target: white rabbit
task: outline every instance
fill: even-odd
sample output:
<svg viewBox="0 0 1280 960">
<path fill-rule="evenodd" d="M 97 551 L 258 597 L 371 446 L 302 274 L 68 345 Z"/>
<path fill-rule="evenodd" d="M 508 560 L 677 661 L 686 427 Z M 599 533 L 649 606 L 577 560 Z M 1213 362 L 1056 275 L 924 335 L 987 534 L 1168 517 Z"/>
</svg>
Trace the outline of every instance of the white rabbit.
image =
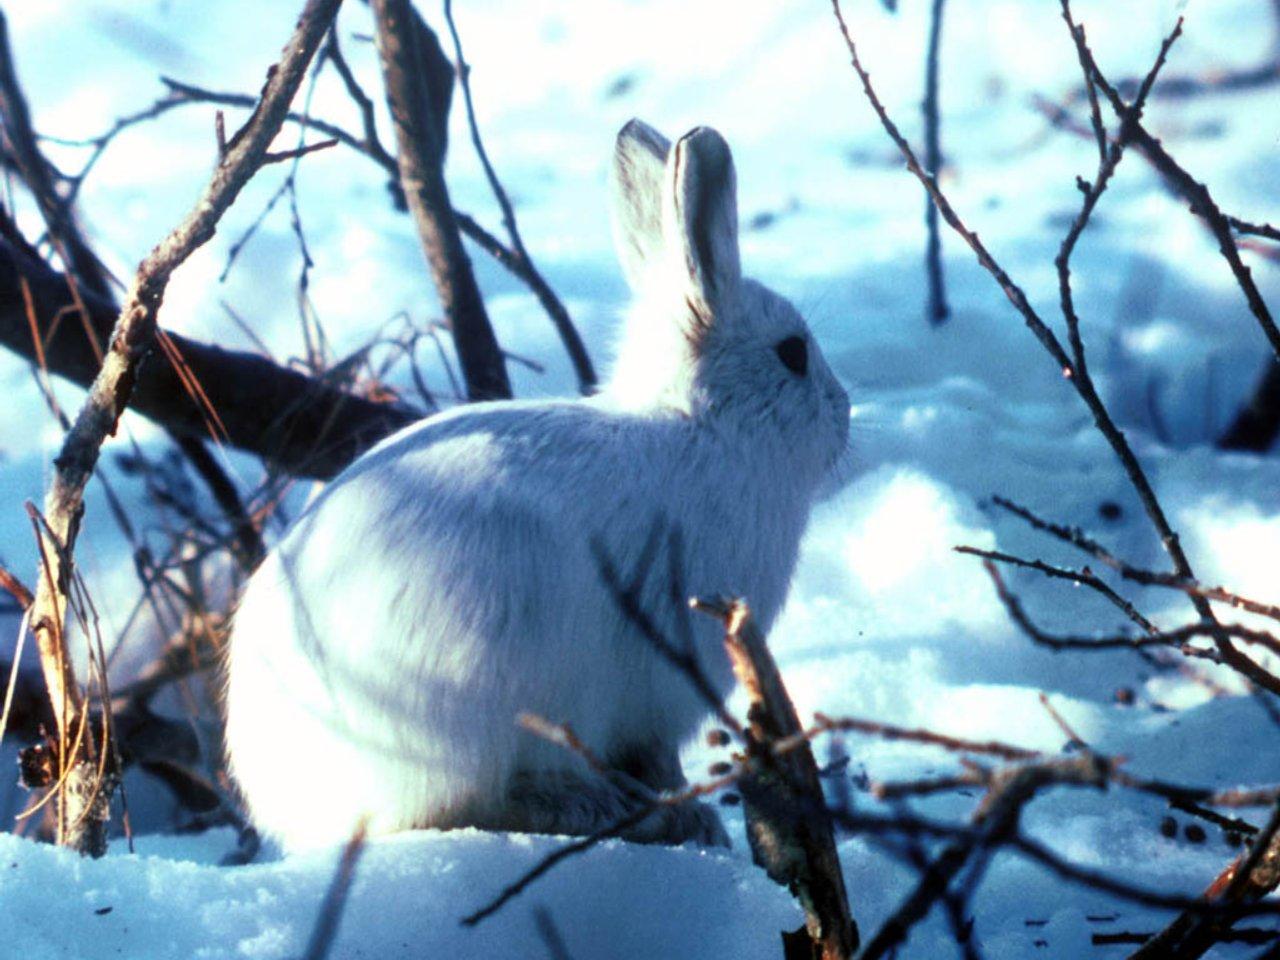
<svg viewBox="0 0 1280 960">
<path fill-rule="evenodd" d="M 590 400 L 482 403 L 439 414 L 384 441 L 329 484 L 251 579 L 236 616 L 229 654 L 226 739 L 231 768 L 258 828 L 293 849 L 342 841 L 365 816 L 373 832 L 460 826 L 582 835 L 610 825 L 639 802 L 571 754 L 516 725 L 524 710 L 571 726 L 596 757 L 657 791 L 684 785 L 677 752 L 710 711 L 693 686 L 628 619 L 602 576 L 602 556 L 625 578 L 644 573 L 637 601 L 670 644 L 692 643 L 696 660 L 720 697 L 733 679 L 715 622 L 690 615 L 677 591 L 744 596 L 766 631 L 784 601 L 813 498 L 846 446 L 850 405 L 802 319 L 788 301 L 740 274 L 734 169 L 728 145 L 714 129 L 697 128 L 674 144 L 634 119 L 618 134 L 612 179 L 616 246 L 637 299 L 610 387 Z M 621 835 L 642 841 L 726 843 L 717 815 L 703 804 L 664 809 Z M 680 536 L 649 536 L 658 527 Z"/>
</svg>

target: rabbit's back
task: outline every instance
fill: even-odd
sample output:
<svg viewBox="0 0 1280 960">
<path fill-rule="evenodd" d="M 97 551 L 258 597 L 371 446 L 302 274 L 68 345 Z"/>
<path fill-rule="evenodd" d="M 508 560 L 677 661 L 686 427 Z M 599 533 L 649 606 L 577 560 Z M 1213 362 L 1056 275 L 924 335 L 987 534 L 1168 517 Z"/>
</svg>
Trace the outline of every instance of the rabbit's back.
<svg viewBox="0 0 1280 960">
<path fill-rule="evenodd" d="M 625 618 L 600 575 L 604 559 L 626 580 L 641 572 L 640 601 L 672 643 L 693 635 L 705 669 L 722 692 L 731 682 L 712 624 L 693 621 L 670 589 L 673 574 L 690 590 L 753 590 L 767 618 L 781 601 L 793 557 L 773 562 L 748 514 L 782 515 L 735 489 L 728 457 L 681 417 L 653 418 L 579 402 L 482 405 L 426 421 L 374 449 L 324 491 L 251 581 L 236 617 L 229 671 L 227 747 L 257 822 L 298 846 L 310 842 L 299 809 L 304 788 L 318 840 L 330 840 L 342 829 L 324 820 L 352 822 L 359 810 L 375 810 L 375 830 L 477 822 L 517 770 L 571 766 L 574 758 L 517 728 L 517 714 L 526 710 L 572 725 L 593 750 L 606 758 L 652 741 L 677 743 L 691 735 L 706 707 Z M 671 537 L 697 514 L 697 529 L 724 531 L 723 545 L 712 535 Z M 335 783 L 316 789 L 316 767 L 328 768 Z M 640 555 L 657 531 L 657 549 L 646 559 Z"/>
</svg>

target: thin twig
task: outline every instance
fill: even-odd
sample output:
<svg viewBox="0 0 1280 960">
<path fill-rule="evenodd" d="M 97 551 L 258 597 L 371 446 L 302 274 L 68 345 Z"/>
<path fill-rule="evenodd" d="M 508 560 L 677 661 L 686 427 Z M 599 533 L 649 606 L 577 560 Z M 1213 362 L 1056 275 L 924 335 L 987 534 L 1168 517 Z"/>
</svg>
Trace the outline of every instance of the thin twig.
<svg viewBox="0 0 1280 960">
<path fill-rule="evenodd" d="M 933 0 L 931 10 L 929 36 L 926 58 L 925 94 L 922 106 L 925 134 L 925 166 L 935 179 L 940 175 L 943 162 L 940 144 L 939 93 L 939 60 L 944 0 Z M 944 322 L 949 314 L 943 277 L 937 206 L 926 190 L 925 213 L 927 234 L 926 269 L 928 282 L 927 319 L 934 326 Z"/>
<path fill-rule="evenodd" d="M 1206 586 L 1193 579 L 1189 579 L 1173 574 L 1139 568 L 1123 560 L 1078 528 L 1045 520 L 1026 507 L 999 495 L 992 498 L 994 504 L 1022 519 L 1034 528 L 1073 546 L 1116 571 L 1123 579 L 1146 586 L 1160 587 L 1179 591 L 1189 595 L 1227 604 L 1234 608 L 1280 621 L 1280 606 L 1253 600 L 1223 586 Z M 989 559 L 1039 567 L 1034 563 L 990 551 Z M 989 554 L 970 548 L 959 548 L 961 552 L 984 556 Z"/>
<path fill-rule="evenodd" d="M 1031 560 L 1002 552 L 965 546 L 953 547 L 956 552 L 1038 571 L 1050 578 L 1064 580 L 1093 589 L 1110 602 L 1146 633 L 1154 635 L 1159 629 L 1130 603 L 1089 569 L 1074 570 L 1052 565 L 1040 560 Z"/>
<path fill-rule="evenodd" d="M 444 15 L 453 43 L 458 81 L 461 88 L 472 143 L 492 192 L 501 210 L 503 224 L 526 282 L 555 327 L 570 358 L 582 393 L 588 395 L 596 391 L 598 379 L 586 349 L 563 304 L 550 288 L 534 265 L 520 234 L 513 206 L 493 167 L 483 143 L 475 113 L 470 82 L 470 67 L 465 60 L 452 9 L 452 0 L 444 0 Z"/>
<path fill-rule="evenodd" d="M 1192 212 L 1202 218 L 1215 236 L 1222 254 L 1244 294 L 1249 307 L 1276 355 L 1280 360 L 1280 332 L 1254 281 L 1250 270 L 1243 262 L 1231 231 L 1232 225 L 1213 199 L 1206 186 L 1196 180 L 1170 156 L 1157 138 L 1153 136 L 1139 123 L 1134 122 L 1131 136 L 1135 144 L 1164 177 L 1166 181 L 1189 203 Z M 1083 55 L 1093 80 L 1120 118 L 1127 116 L 1130 108 L 1124 102 L 1115 88 L 1105 78 L 1088 48 L 1083 46 Z M 1070 0 L 1061 0 L 1065 6 Z"/>
<path fill-rule="evenodd" d="M 1191 655 L 1198 653 L 1184 646 L 1190 641 L 1199 638 L 1215 639 L 1224 636 L 1260 646 L 1280 656 L 1280 638 L 1268 632 L 1251 628 L 1242 624 L 1198 621 L 1176 628 L 1141 636 L 1117 635 L 1091 636 L 1050 634 L 1042 630 L 1031 621 L 1018 599 L 1008 589 L 992 561 L 984 561 L 984 565 L 1010 618 L 1036 643 L 1057 650 L 1073 649 L 1091 651 L 1114 649 L 1136 649 L 1156 646 L 1173 647 Z M 1268 673 L 1273 683 L 1278 679 Z"/>
<path fill-rule="evenodd" d="M 840 8 L 840 0 L 832 0 L 832 7 L 863 90 L 886 131 L 902 153 L 909 170 L 924 186 L 936 203 L 943 218 L 973 249 L 981 265 L 992 275 L 1061 371 L 1072 383 L 1092 414 L 1095 424 L 1106 439 L 1121 463 L 1179 576 L 1189 580 L 1195 578 L 1189 562 L 1140 463 L 1087 376 L 1076 376 L 1075 364 L 1058 339 L 1031 306 L 1024 293 L 995 261 L 976 235 L 964 225 L 938 186 L 936 179 L 922 168 L 910 146 L 890 118 L 874 90 L 870 77 L 863 65 Z M 1214 637 L 1223 659 L 1253 682 L 1280 696 L 1280 682 L 1232 647 L 1223 633 Z M 1214 622 L 1212 607 L 1202 598 L 1192 597 L 1192 602 L 1203 619 Z M 1116 110 L 1123 117 L 1128 116 L 1128 106 L 1120 103 Z M 1134 136 L 1136 140 L 1142 133 L 1141 124 L 1133 123 Z M 1096 78 L 1098 71 L 1089 53 L 1089 63 Z"/>
</svg>

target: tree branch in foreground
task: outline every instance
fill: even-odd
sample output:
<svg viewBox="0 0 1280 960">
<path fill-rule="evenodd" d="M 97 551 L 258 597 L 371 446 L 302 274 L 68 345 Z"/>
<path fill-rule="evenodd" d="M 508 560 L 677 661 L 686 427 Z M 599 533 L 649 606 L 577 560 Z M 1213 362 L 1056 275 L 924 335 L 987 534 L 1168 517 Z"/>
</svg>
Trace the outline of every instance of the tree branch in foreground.
<svg viewBox="0 0 1280 960">
<path fill-rule="evenodd" d="M 1023 291 L 999 265 L 976 234 L 966 226 L 939 187 L 935 177 L 923 169 L 915 153 L 887 113 L 860 58 L 838 0 L 831 0 L 833 11 L 850 56 L 851 63 L 866 96 L 887 134 L 899 149 L 909 170 L 921 183 L 937 205 L 942 218 L 968 243 L 981 265 L 995 279 L 1026 324 L 1052 358 L 1063 376 L 1071 382 L 1120 462 L 1180 579 L 1195 579 L 1190 563 L 1142 466 L 1096 390 L 1083 360 L 1083 346 L 1075 332 L 1071 335 L 1074 358 L 1067 353 L 1058 337 L 1033 308 Z M 1213 636 L 1223 660 L 1260 687 L 1280 696 L 1280 682 L 1236 649 L 1221 630 Z M 1106 168 L 1119 162 L 1121 152 L 1102 160 L 1094 187 L 1089 187 L 1082 210 L 1060 251 L 1060 283 L 1069 284 L 1069 275 L 1063 280 L 1065 259 L 1110 176 Z M 1116 97 L 1112 104 L 1122 121 L 1120 147 L 1128 136 L 1139 142 L 1144 131 L 1138 122 L 1142 104 L 1126 105 Z M 1072 38 L 1104 94 L 1108 89 L 1080 34 L 1072 28 Z M 1168 50 L 1180 30 L 1180 24 L 1164 43 L 1144 87 L 1149 90 Z M 1217 622 L 1211 607 L 1203 597 L 1189 597 L 1199 616 L 1207 622 Z M 1069 297 L 1063 297 L 1063 310 L 1070 330 L 1076 330 L 1074 312 Z M 1073 26 L 1067 3 L 1063 2 L 1064 19 Z"/>
<path fill-rule="evenodd" d="M 922 107 L 925 129 L 925 164 L 935 178 L 939 175 L 943 163 L 940 142 L 939 93 L 939 58 L 944 0 L 932 0 L 929 37 L 926 59 L 926 90 Z M 941 240 L 939 234 L 938 208 L 926 191 L 925 212 L 927 234 L 926 263 L 928 290 L 926 317 L 931 324 L 938 325 L 946 320 L 950 312 L 946 297 L 941 256 Z"/>
<path fill-rule="evenodd" d="M 562 303 L 534 266 L 531 255 L 505 245 L 467 213 L 455 208 L 453 214 L 459 230 L 531 291 L 556 326 L 572 362 L 583 393 L 594 392 L 597 377 L 584 346 L 578 354 L 581 338 Z M 325 135 L 365 157 L 386 172 L 396 208 L 403 210 L 407 207 L 399 180 L 398 162 L 382 145 L 374 123 L 371 102 L 357 82 L 339 49 L 332 41 L 322 52 L 335 67 L 362 117 L 363 135 L 358 136 L 337 125 L 309 115 L 291 111 L 287 118 L 289 122 Z M 168 93 L 149 108 L 120 119 L 105 133 L 75 145 L 92 146 L 95 152 L 85 170 L 70 181 L 73 189 L 81 182 L 96 157 L 121 130 L 179 107 L 203 103 L 241 108 L 253 106 L 254 98 L 244 94 L 211 90 L 163 77 Z M 448 96 L 441 99 L 433 86 L 431 93 L 437 110 L 448 108 Z M 431 79 L 443 85 L 446 79 L 433 70 Z M 446 60 L 445 71 L 451 83 L 453 73 Z"/>
<path fill-rule="evenodd" d="M 72 572 L 71 561 L 84 510 L 83 493 L 97 463 L 103 441 L 114 432 L 136 384 L 138 368 L 154 348 L 158 313 L 171 275 L 193 252 L 213 237 L 220 218 L 252 176 L 267 161 L 270 144 L 279 131 L 309 63 L 337 11 L 341 0 L 309 0 L 279 61 L 270 71 L 257 107 L 221 153 L 211 179 L 192 212 L 142 261 L 127 294 L 101 367 L 55 461 L 55 476 L 45 498 L 46 529 L 36 528 L 44 563 L 32 608 L 32 623 L 58 732 L 60 781 L 65 785 L 58 796 L 59 841 L 96 856 L 106 852 L 105 825 L 75 808 L 83 791 L 78 781 L 98 782 L 100 778 L 84 748 L 67 752 L 68 733 L 85 711 L 67 649 L 65 623 Z M 83 823 L 87 829 L 78 836 L 65 825 Z"/>
<path fill-rule="evenodd" d="M 822 960 L 847 960 L 859 947 L 858 929 L 852 918 L 832 826 L 812 750 L 773 658 L 744 601 L 694 600 L 694 608 L 718 618 L 725 627 L 724 641 L 736 676 L 749 697 L 746 751 L 756 762 L 740 781 L 752 858 L 775 882 L 787 886 L 805 910 L 806 928 L 798 933 L 806 939 L 809 953 Z M 782 753 L 776 749 L 781 740 L 802 735 L 796 748 Z"/>
<path fill-rule="evenodd" d="M 444 0 L 444 14 L 454 47 L 458 80 L 463 94 L 463 99 L 473 146 L 502 214 L 502 221 L 510 242 L 510 253 L 515 261 L 514 272 L 523 277 L 555 327 L 574 368 L 581 392 L 586 395 L 594 393 L 598 385 L 598 379 L 586 349 L 564 306 L 538 271 L 525 246 L 517 223 L 513 206 L 490 161 L 481 136 L 475 114 L 470 84 L 470 66 L 464 59 L 461 42 L 454 18 L 451 0 Z M 495 259 L 502 259 L 495 253 Z"/>
</svg>

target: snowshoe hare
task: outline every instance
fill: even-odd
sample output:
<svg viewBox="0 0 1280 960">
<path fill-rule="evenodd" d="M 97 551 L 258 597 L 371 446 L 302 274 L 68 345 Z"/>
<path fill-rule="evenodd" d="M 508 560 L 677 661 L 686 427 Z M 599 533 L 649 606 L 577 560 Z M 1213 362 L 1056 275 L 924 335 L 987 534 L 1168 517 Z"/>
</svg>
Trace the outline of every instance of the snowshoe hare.
<svg viewBox="0 0 1280 960">
<path fill-rule="evenodd" d="M 364 816 L 375 833 L 422 827 L 463 827 L 564 834 L 589 834 L 637 810 L 637 794 L 516 724 L 521 711 L 569 724 L 596 757 L 654 791 L 684 786 L 677 750 L 709 713 L 705 702 L 627 618 L 602 574 L 602 556 L 626 579 L 646 568 L 637 602 L 672 645 L 690 644 L 700 668 L 723 697 L 733 682 L 718 623 L 691 615 L 672 587 L 672 570 L 689 593 L 743 595 L 766 630 L 783 604 L 812 501 L 846 446 L 850 405 L 800 316 L 787 300 L 740 274 L 734 166 L 727 143 L 713 129 L 697 128 L 672 145 L 645 124 L 632 120 L 617 137 L 612 182 L 617 249 L 638 302 L 626 328 L 615 375 L 601 395 L 583 400 L 487 403 L 453 408 L 390 437 L 350 466 L 319 495 L 249 582 L 236 616 L 229 651 L 226 740 L 231 768 L 258 828 L 293 849 L 343 841 Z M 718 816 L 704 804 L 690 803 L 656 812 L 621 835 L 638 841 L 727 843 Z M 679 536 L 650 536 L 659 527 Z"/>
</svg>

